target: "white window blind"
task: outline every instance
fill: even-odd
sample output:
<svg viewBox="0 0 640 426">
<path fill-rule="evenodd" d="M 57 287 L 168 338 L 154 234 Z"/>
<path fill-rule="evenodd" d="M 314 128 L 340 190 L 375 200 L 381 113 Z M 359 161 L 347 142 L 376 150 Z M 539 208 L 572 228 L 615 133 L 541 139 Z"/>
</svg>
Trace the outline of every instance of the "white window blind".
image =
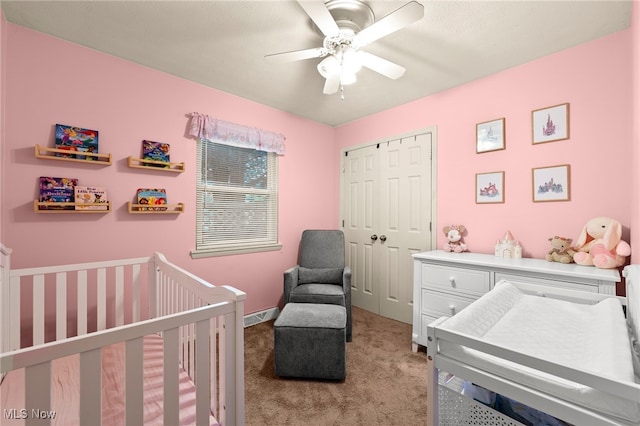
<svg viewBox="0 0 640 426">
<path fill-rule="evenodd" d="M 192 253 L 192 257 L 199 257 L 279 249 L 277 228 L 278 222 L 278 185 L 277 154 L 254 149 L 228 145 L 204 139 L 198 139 L 197 161 L 198 165 L 197 180 L 197 214 L 196 250 Z"/>
</svg>

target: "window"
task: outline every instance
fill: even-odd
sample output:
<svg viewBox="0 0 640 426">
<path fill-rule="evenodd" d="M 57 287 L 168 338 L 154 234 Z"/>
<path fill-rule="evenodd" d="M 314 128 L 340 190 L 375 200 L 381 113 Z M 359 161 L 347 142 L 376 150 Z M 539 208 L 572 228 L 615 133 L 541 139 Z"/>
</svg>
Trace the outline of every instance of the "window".
<svg viewBox="0 0 640 426">
<path fill-rule="evenodd" d="M 271 250 L 279 250 L 277 227 L 278 221 L 278 185 L 277 154 L 259 150 L 216 143 L 206 139 L 198 139 L 197 163 L 199 167 L 197 174 L 197 202 L 196 213 L 197 219 L 196 248 L 191 257 L 200 257 Z"/>
</svg>

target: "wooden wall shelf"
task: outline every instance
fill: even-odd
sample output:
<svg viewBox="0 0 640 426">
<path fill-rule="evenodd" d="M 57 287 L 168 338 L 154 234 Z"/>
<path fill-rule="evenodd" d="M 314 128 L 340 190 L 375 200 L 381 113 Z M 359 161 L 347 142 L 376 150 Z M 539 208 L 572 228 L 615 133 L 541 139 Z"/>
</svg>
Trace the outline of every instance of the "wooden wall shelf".
<svg viewBox="0 0 640 426">
<path fill-rule="evenodd" d="M 136 204 L 129 202 L 128 205 L 128 209 L 129 213 L 136 214 L 179 214 L 184 212 L 184 203 L 172 204 L 168 204 L 160 206 L 151 206 L 148 204 Z M 156 209 L 165 209 L 163 210 L 154 210 Z"/>
<path fill-rule="evenodd" d="M 76 152 L 61 149 L 44 147 L 36 144 L 35 149 L 35 154 L 36 158 L 43 159 L 92 164 L 99 165 L 112 165 L 112 158 L 111 154 L 103 153 Z M 85 159 L 79 158 L 74 158 L 59 156 L 56 154 L 74 155 L 87 157 Z"/>
<path fill-rule="evenodd" d="M 111 202 L 95 203 L 86 203 L 64 202 L 41 202 L 37 200 L 34 200 L 34 211 L 37 213 L 99 213 L 103 214 L 111 212 Z M 85 207 L 106 207 L 106 209 L 97 210 L 81 209 L 76 209 L 78 206 Z M 44 207 L 55 207 L 55 209 L 41 209 Z M 63 209 L 60 207 L 73 207 L 74 209 Z"/>
<path fill-rule="evenodd" d="M 130 156 L 128 158 L 128 165 L 130 168 L 134 168 L 152 170 L 159 171 L 174 172 L 181 173 L 185 171 L 185 162 L 167 162 L 152 160 L 141 159 Z"/>
</svg>

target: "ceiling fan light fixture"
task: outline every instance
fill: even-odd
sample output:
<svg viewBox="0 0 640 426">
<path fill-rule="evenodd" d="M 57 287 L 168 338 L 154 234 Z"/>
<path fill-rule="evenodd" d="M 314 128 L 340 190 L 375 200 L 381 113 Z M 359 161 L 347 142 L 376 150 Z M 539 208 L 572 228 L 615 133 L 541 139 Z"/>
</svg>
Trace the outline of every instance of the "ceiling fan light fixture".
<svg viewBox="0 0 640 426">
<path fill-rule="evenodd" d="M 355 73 L 350 73 L 345 70 L 344 69 L 340 77 L 340 81 L 341 85 L 349 85 L 353 84 L 358 81 Z"/>
<path fill-rule="evenodd" d="M 317 66 L 318 71 L 323 78 L 328 78 L 333 75 L 339 74 L 341 73 L 340 64 L 338 60 L 334 55 L 330 55 L 321 61 Z"/>
<path fill-rule="evenodd" d="M 323 78 L 328 79 L 334 76 L 339 76 L 341 85 L 349 85 L 354 83 L 357 81 L 356 74 L 362 68 L 362 64 L 356 51 L 350 51 L 350 54 L 339 53 L 338 55 L 331 55 L 322 60 L 317 66 L 318 71 Z"/>
<path fill-rule="evenodd" d="M 360 52 L 352 48 L 346 48 L 342 53 L 342 65 L 343 73 L 347 73 L 354 74 L 358 72 L 362 67 L 362 62 Z"/>
</svg>

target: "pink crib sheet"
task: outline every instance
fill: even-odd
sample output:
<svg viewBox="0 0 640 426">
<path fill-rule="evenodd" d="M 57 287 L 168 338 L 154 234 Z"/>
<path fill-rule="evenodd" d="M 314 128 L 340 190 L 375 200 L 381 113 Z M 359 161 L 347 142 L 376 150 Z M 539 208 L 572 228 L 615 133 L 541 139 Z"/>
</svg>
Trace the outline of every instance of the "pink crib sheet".
<svg viewBox="0 0 640 426">
<path fill-rule="evenodd" d="M 51 370 L 51 412 L 55 414 L 52 425 L 73 425 L 79 423 L 79 355 L 73 355 L 52 361 Z M 125 425 L 125 357 L 124 342 L 102 348 L 102 425 Z M 155 334 L 144 338 L 144 425 L 163 425 L 163 349 L 162 338 Z M 24 425 L 24 418 L 32 414 L 24 410 L 24 369 L 9 372 L 0 386 L 0 425 Z M 180 425 L 195 425 L 195 386 L 185 371 L 179 368 L 179 408 Z M 219 425 L 212 414 L 210 418 L 210 425 Z"/>
</svg>

